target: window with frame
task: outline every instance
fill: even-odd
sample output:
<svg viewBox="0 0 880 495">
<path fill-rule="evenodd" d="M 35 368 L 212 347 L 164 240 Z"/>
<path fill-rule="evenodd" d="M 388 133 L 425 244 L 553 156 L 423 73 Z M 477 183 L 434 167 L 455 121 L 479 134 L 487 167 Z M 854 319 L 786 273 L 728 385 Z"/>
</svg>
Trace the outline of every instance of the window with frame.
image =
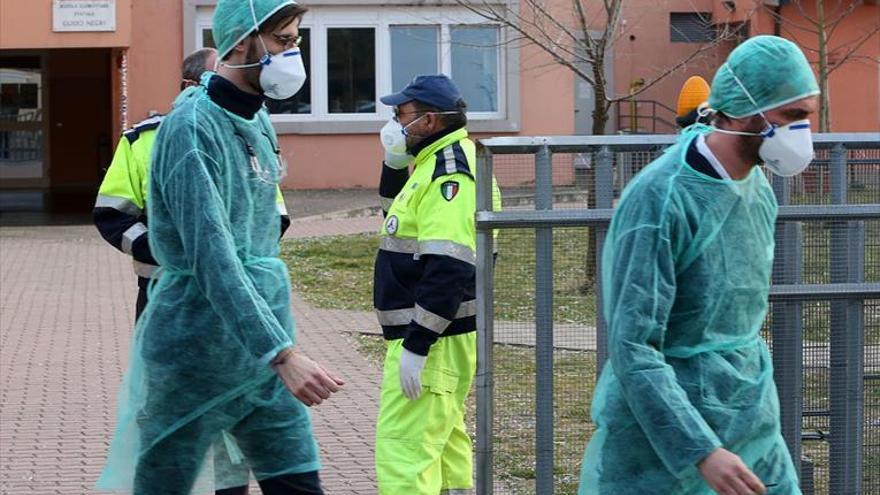
<svg viewBox="0 0 880 495">
<path fill-rule="evenodd" d="M 704 43 L 715 41 L 715 28 L 712 22 L 712 18 L 711 13 L 705 12 L 701 13 L 670 13 L 670 42 Z"/>
<path fill-rule="evenodd" d="M 486 24 L 482 19 L 464 9 L 423 7 L 406 9 L 376 6 L 372 8 L 312 7 L 302 20 L 300 31 L 304 38 L 301 48 L 308 75 L 305 86 L 296 96 L 282 102 L 267 101 L 275 122 L 328 122 L 381 121 L 390 118 L 391 110 L 377 101 L 380 96 L 403 89 L 416 75 L 445 72 L 456 81 L 468 106 L 470 120 L 506 119 L 506 95 L 502 31 L 498 25 Z M 197 11 L 196 47 L 212 46 L 211 25 L 212 7 L 199 7 Z"/>
</svg>

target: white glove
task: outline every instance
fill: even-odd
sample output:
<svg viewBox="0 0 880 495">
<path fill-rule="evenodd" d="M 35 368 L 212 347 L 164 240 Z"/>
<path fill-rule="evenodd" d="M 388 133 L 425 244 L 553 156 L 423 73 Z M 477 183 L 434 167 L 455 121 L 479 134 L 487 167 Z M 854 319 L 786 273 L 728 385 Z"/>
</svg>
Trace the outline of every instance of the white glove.
<svg viewBox="0 0 880 495">
<path fill-rule="evenodd" d="M 384 160 L 385 165 L 390 168 L 398 170 L 403 169 L 408 167 L 408 166 L 414 158 L 410 155 L 406 154 L 399 154 L 390 152 L 386 150 Z"/>
<path fill-rule="evenodd" d="M 404 348 L 403 348 L 400 360 L 399 371 L 401 389 L 404 395 L 411 400 L 415 400 L 421 395 L 421 380 L 420 376 L 426 361 L 427 356 L 418 355 Z"/>
</svg>

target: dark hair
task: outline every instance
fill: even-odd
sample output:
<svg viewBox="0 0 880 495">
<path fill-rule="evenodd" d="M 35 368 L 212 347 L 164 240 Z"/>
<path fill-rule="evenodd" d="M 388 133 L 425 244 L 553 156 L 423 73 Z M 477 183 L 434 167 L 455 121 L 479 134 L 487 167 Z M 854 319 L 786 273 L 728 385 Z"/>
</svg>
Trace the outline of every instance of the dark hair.
<svg viewBox="0 0 880 495">
<path fill-rule="evenodd" d="M 259 28 L 260 32 L 265 33 L 277 31 L 286 27 L 292 22 L 301 17 L 309 10 L 306 7 L 296 4 L 283 7 L 261 24 Z"/>
<path fill-rule="evenodd" d="M 188 80 L 198 84 L 202 75 L 206 70 L 205 65 L 207 61 L 212 54 L 216 54 L 215 48 L 204 48 L 196 51 L 187 56 L 183 61 L 181 71 L 181 77 L 183 80 L 181 83 L 181 89 L 185 88 Z"/>
<path fill-rule="evenodd" d="M 444 128 L 461 128 L 467 125 L 466 109 L 467 109 L 466 103 L 463 99 L 459 99 L 456 103 L 456 109 L 447 111 L 456 111 L 459 113 L 451 114 L 443 114 L 438 116 Z M 418 100 L 413 100 L 416 111 L 422 113 L 442 113 L 444 111 L 424 103 Z"/>
</svg>

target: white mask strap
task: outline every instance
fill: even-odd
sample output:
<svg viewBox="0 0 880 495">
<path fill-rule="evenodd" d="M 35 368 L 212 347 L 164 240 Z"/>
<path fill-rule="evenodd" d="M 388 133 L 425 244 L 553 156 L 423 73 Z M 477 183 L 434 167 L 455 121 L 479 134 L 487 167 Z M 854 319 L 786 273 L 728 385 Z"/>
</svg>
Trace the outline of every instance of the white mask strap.
<svg viewBox="0 0 880 495">
<path fill-rule="evenodd" d="M 263 62 L 270 57 L 269 52 L 262 37 L 259 33 L 259 22 L 256 15 L 254 0 L 248 0 L 249 5 L 254 25 L 253 29 L 257 36 L 264 51 L 264 56 L 257 62 L 247 64 L 231 65 L 224 62 L 221 64 L 226 67 L 235 69 L 239 69 L 257 67 L 263 65 Z"/>
<path fill-rule="evenodd" d="M 745 86 L 730 67 L 728 63 L 726 63 L 722 66 L 725 67 L 743 91 L 747 97 L 756 109 L 760 108 L 757 103 L 752 96 Z M 758 114 L 764 119 L 768 126 L 773 127 L 766 118 L 763 112 L 762 113 L 759 109 Z"/>
<path fill-rule="evenodd" d="M 716 132 L 732 135 L 745 136 L 753 137 L 760 136 L 764 135 L 760 133 L 755 133 L 731 130 L 718 128 L 719 127 L 712 125 Z"/>
</svg>

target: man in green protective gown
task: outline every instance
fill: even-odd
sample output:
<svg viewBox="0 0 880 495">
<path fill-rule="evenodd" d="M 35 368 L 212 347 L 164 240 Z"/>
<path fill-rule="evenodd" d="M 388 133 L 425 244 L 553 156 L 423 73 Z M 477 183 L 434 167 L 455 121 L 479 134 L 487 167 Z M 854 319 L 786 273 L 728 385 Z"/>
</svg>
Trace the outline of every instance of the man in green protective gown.
<svg viewBox="0 0 880 495">
<path fill-rule="evenodd" d="M 301 89 L 306 77 L 299 46 L 299 23 L 306 9 L 291 0 L 220 0 L 215 8 L 213 31 L 219 58 L 217 73 L 205 72 L 198 86 L 182 94 L 158 131 L 149 182 L 150 245 L 163 273 L 150 289 L 150 301 L 137 326 L 129 368 L 119 401 L 119 419 L 108 461 L 97 488 L 104 490 L 170 495 L 240 487 L 242 464 L 253 472 L 264 494 L 320 494 L 319 459 L 308 408 L 325 400 L 343 384 L 341 380 L 296 350 L 287 266 L 279 259 L 277 189 L 286 167 L 263 98 L 287 99 Z M 217 454 L 229 456 L 229 463 L 204 462 Z"/>
<path fill-rule="evenodd" d="M 737 47 L 715 74 L 708 105 L 716 112 L 712 126 L 697 124 L 687 129 L 677 143 L 646 168 L 626 187 L 612 221 L 603 253 L 604 312 L 609 332 L 609 356 L 594 395 L 592 415 L 597 428 L 586 449 L 579 493 L 583 495 L 800 494 L 796 472 L 780 431 L 779 404 L 768 347 L 759 333 L 768 308 L 777 202 L 759 163 L 780 176 L 799 174 L 811 161 L 813 151 L 808 117 L 817 110 L 818 85 L 807 61 L 797 45 L 776 36 L 758 36 Z"/>
</svg>

